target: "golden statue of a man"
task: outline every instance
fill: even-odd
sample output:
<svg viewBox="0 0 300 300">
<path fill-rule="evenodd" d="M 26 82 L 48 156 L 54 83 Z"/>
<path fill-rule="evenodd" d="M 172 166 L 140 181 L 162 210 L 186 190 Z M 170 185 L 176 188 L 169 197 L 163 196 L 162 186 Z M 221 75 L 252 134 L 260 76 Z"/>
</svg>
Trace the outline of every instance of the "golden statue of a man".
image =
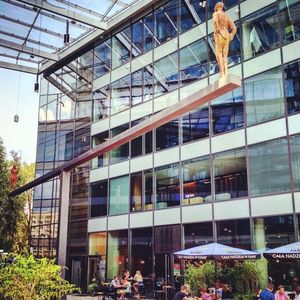
<svg viewBox="0 0 300 300">
<path fill-rule="evenodd" d="M 220 73 L 220 80 L 226 77 L 228 73 L 228 58 L 229 44 L 233 39 L 236 33 L 237 29 L 234 23 L 223 10 L 224 6 L 223 2 L 217 2 L 215 6 L 213 16 L 214 30 L 215 52 L 216 59 L 219 67 Z"/>
</svg>

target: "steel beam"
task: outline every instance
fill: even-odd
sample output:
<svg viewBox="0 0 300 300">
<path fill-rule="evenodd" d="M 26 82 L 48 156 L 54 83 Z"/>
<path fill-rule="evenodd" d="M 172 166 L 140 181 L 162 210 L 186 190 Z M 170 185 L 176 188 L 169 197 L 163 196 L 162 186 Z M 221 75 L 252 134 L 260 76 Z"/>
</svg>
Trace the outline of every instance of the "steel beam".
<svg viewBox="0 0 300 300">
<path fill-rule="evenodd" d="M 38 69 L 26 66 L 16 64 L 5 62 L 0 62 L 0 68 L 2 68 L 16 71 L 21 72 L 32 74 L 38 74 Z"/>
<path fill-rule="evenodd" d="M 25 191 L 49 180 L 59 175 L 64 171 L 69 171 L 82 164 L 89 161 L 122 145 L 173 120 L 199 107 L 220 96 L 232 91 L 241 85 L 241 78 L 234 75 L 230 75 L 224 80 L 218 80 L 186 97 L 179 102 L 172 105 L 159 112 L 153 116 L 132 127 L 127 130 L 103 143 L 97 147 L 90 150 L 67 162 L 46 174 L 41 176 L 27 184 L 11 192 L 9 196 L 15 196 Z"/>
<path fill-rule="evenodd" d="M 26 53 L 31 54 L 38 57 L 42 57 L 53 61 L 57 61 L 58 59 L 58 55 L 46 52 L 47 51 L 38 50 L 34 48 L 19 44 L 13 42 L 7 41 L 3 39 L 0 39 L 0 45 L 3 47 L 17 51 Z"/>
<path fill-rule="evenodd" d="M 26 4 L 31 5 L 40 9 L 71 19 L 93 27 L 105 30 L 107 29 L 107 23 L 91 18 L 88 17 L 67 9 L 52 5 L 49 3 L 45 1 L 41 0 L 17 0 L 19 1 Z"/>
<path fill-rule="evenodd" d="M 47 48 L 54 50 L 59 50 L 59 48 L 52 45 L 48 44 L 35 40 L 27 38 L 26 41 L 27 42 L 41 46 Z M 25 38 L 24 37 L 14 33 L 10 33 L 2 30 L 0 28 L 0 34 L 1 34 L 15 38 L 23 41 L 24 42 L 25 42 Z"/>
</svg>

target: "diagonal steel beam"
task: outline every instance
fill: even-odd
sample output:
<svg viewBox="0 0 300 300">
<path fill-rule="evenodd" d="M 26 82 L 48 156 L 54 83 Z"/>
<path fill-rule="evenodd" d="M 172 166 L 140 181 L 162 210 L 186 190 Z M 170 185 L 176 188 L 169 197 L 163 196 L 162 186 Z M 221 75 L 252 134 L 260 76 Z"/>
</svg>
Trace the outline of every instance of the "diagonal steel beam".
<svg viewBox="0 0 300 300">
<path fill-rule="evenodd" d="M 49 53 L 45 51 L 35 49 L 35 48 L 30 47 L 12 42 L 4 40 L 5 39 L 0 39 L 0 45 L 3 47 L 17 51 L 18 51 L 34 55 L 34 56 L 41 57 L 54 61 L 57 61 L 58 59 L 58 55 Z"/>
<path fill-rule="evenodd" d="M 59 175 L 64 171 L 69 171 L 82 164 L 98 156 L 114 149 L 124 144 L 173 120 L 205 104 L 214 99 L 235 89 L 241 85 L 241 78 L 234 75 L 229 75 L 224 81 L 218 80 L 186 97 L 179 102 L 172 105 L 159 112 L 153 116 L 132 127 L 127 130 L 103 143 L 97 147 L 86 152 L 66 163 L 51 171 L 46 174 L 39 177 L 27 184 L 17 189 L 9 194 L 11 196 L 15 196 L 25 191 L 51 179 Z"/>
<path fill-rule="evenodd" d="M 45 1 L 41 0 L 17 0 L 23 3 L 28 4 L 43 10 L 60 15 L 73 20 L 79 22 L 86 24 L 95 28 L 97 28 L 105 30 L 107 29 L 107 23 L 94 19 L 87 17 L 89 16 L 82 15 L 71 10 L 52 5 L 49 3 Z"/>
<path fill-rule="evenodd" d="M 32 59 L 22 58 L 24 57 L 19 57 L 12 55 L 1 52 L 0 51 L 0 56 L 12 59 L 19 61 L 24 61 L 34 64 L 38 64 L 39 62 Z"/>
<path fill-rule="evenodd" d="M 52 45 L 48 44 L 35 40 L 28 38 L 27 37 L 27 42 L 41 46 L 47 48 L 54 50 L 59 50 L 59 48 Z M 25 42 L 25 38 L 22 36 L 17 34 L 4 31 L 0 29 L 0 34 L 1 34 L 15 38 L 23 41 L 24 42 Z"/>
<path fill-rule="evenodd" d="M 0 0 L 0 1 L 8 3 L 15 6 L 32 12 L 32 6 L 30 5 L 25 4 L 17 2 L 19 0 Z M 63 23 L 67 22 L 66 21 L 66 19 L 60 16 L 41 10 L 40 13 L 40 15 L 47 17 L 51 19 L 54 19 Z M 87 27 L 86 25 L 84 25 L 77 23 L 73 24 L 72 22 L 72 25 L 85 31 L 89 29 L 91 27 Z"/>
<path fill-rule="evenodd" d="M 17 64 L 5 62 L 0 62 L 0 68 L 2 68 L 16 71 L 21 72 L 32 74 L 38 74 L 38 69 L 30 67 Z"/>
</svg>

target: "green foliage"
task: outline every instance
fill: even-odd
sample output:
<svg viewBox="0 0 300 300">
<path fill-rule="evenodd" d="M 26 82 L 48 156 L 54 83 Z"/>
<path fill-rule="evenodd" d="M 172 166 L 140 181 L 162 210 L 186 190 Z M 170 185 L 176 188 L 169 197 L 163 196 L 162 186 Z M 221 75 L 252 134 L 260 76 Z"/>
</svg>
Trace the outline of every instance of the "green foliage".
<svg viewBox="0 0 300 300">
<path fill-rule="evenodd" d="M 236 300 L 242 295 L 242 300 L 252 299 L 254 289 L 258 284 L 262 271 L 263 266 L 260 260 L 254 261 L 246 260 L 242 262 L 237 262 L 232 266 L 224 266 L 220 263 L 218 263 L 217 274 L 217 278 L 223 282 L 228 284 L 236 289 Z M 203 286 L 214 286 L 216 278 L 215 277 L 215 265 L 213 261 L 211 261 L 204 263 L 197 263 L 193 264 L 189 263 L 188 264 L 185 270 L 185 280 L 191 287 L 191 292 L 195 294 L 199 292 L 199 288 Z"/>
<path fill-rule="evenodd" d="M 215 281 L 215 264 L 212 260 L 208 262 L 204 263 L 188 263 L 186 268 L 185 271 L 185 282 L 186 282 L 190 285 L 192 294 L 198 294 L 200 287 L 207 286 L 213 286 Z M 218 274 L 220 277 L 220 270 L 218 267 Z"/>
<path fill-rule="evenodd" d="M 6 263 L 9 257 L 3 258 L 1 262 L 0 281 L 0 298 L 15 300 L 40 300 L 59 299 L 66 294 L 71 293 L 77 290 L 73 284 L 69 284 L 68 282 L 61 278 L 61 266 L 56 265 L 54 261 L 46 258 L 36 259 L 31 255 L 27 256 L 15 255 L 11 263 Z"/>
<path fill-rule="evenodd" d="M 14 163 L 18 170 L 18 176 L 15 188 L 19 187 L 34 179 L 35 164 L 31 164 L 21 163 L 21 159 L 16 152 L 12 151 L 11 154 L 13 161 L 7 161 L 2 139 L 0 137 L 0 219 L 6 221 L 0 223 L 0 247 L 6 251 L 11 252 L 27 254 L 29 253 L 30 225 L 30 211 L 32 199 L 32 191 L 30 190 L 12 198 L 8 196 L 9 190 L 9 183 L 10 169 Z"/>
</svg>

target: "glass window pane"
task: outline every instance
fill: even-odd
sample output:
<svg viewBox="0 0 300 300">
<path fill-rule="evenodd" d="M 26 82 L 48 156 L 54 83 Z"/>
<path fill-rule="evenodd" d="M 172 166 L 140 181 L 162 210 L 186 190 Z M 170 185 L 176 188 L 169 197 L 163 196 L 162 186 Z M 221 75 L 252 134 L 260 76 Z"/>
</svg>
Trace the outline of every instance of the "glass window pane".
<svg viewBox="0 0 300 300">
<path fill-rule="evenodd" d="M 295 40 L 299 39 L 300 35 L 300 1 L 298 0 L 281 0 L 279 3 L 279 7 L 280 13 L 279 11 L 280 24 L 281 34 L 283 39 L 283 43 L 288 43 Z"/>
<path fill-rule="evenodd" d="M 95 233 L 91 233 L 89 236 L 89 255 L 97 255 L 106 256 L 106 242 L 107 244 L 106 236 L 106 232 L 99 232 Z"/>
<path fill-rule="evenodd" d="M 112 279 L 114 275 L 123 274 L 128 268 L 128 230 L 119 230 L 117 231 L 108 232 L 108 239 L 107 262 L 107 279 Z"/>
<path fill-rule="evenodd" d="M 208 62 L 206 42 L 203 38 L 202 40 L 196 42 L 190 45 L 185 47 L 180 50 L 180 77 L 181 87 L 189 83 L 204 77 L 208 75 Z"/>
<path fill-rule="evenodd" d="M 112 37 L 112 69 L 114 69 L 124 64 L 129 61 L 130 57 L 130 41 L 128 41 L 128 37 L 124 31 L 123 31 Z"/>
<path fill-rule="evenodd" d="M 156 131 L 156 151 L 165 149 L 171 147 L 173 147 L 179 144 L 179 136 L 178 119 L 176 119 L 157 128 Z"/>
<path fill-rule="evenodd" d="M 91 185 L 91 191 L 90 210 L 90 217 L 94 217 L 105 216 L 107 215 L 108 185 L 108 180 L 104 181 Z"/>
<path fill-rule="evenodd" d="M 226 152 L 221 154 L 215 155 L 213 162 L 215 181 L 215 200 L 229 200 L 235 198 L 244 197 L 248 195 L 247 180 L 247 173 L 246 162 L 245 149 L 235 150 Z"/>
<path fill-rule="evenodd" d="M 277 140 L 249 146 L 249 155 L 250 191 L 252 195 L 258 195 L 270 193 L 290 191 L 290 180 L 288 156 L 287 139 L 279 139 Z"/>
<path fill-rule="evenodd" d="M 209 157 L 201 157 L 203 158 L 187 161 L 182 164 L 183 182 L 183 205 L 201 203 L 208 200 L 207 196 L 211 195 L 211 181 L 210 174 Z"/>
<path fill-rule="evenodd" d="M 128 76 L 122 78 L 116 81 L 111 84 L 111 113 L 112 115 L 116 113 L 124 110 L 129 108 L 130 106 L 130 82 L 131 78 L 129 74 Z"/>
<path fill-rule="evenodd" d="M 142 172 L 137 173 L 131 174 L 130 179 L 130 204 L 131 202 L 130 209 L 132 211 L 141 211 L 142 209 Z"/>
<path fill-rule="evenodd" d="M 201 22 L 205 22 L 206 20 L 206 3 L 209 1 L 205 0 L 189 0 L 194 9 L 197 13 Z"/>
<path fill-rule="evenodd" d="M 246 111 L 247 117 L 247 124 L 250 125 L 270 120 L 284 115 L 285 109 L 284 105 L 283 86 L 283 80 L 282 75 L 281 68 L 277 68 L 259 75 L 246 79 L 244 84 L 245 86 Z"/>
<path fill-rule="evenodd" d="M 153 249 L 152 234 L 152 228 L 144 228 L 140 229 L 132 229 L 131 248 L 131 275 L 138 270 L 140 270 L 142 275 L 147 278 L 151 274 L 153 273 L 152 267 L 153 267 L 152 253 Z M 144 277 L 144 283 L 146 288 L 146 282 Z"/>
<path fill-rule="evenodd" d="M 257 55 L 268 51 L 278 46 L 279 44 L 279 32 L 278 25 L 277 8 L 274 4 L 273 6 L 260 10 L 249 16 L 244 19 L 242 24 L 243 34 L 244 61 Z"/>
<path fill-rule="evenodd" d="M 174 52 L 174 53 L 167 56 L 159 60 L 154 63 L 154 95 L 157 96 L 168 92 L 174 90 L 178 88 L 178 52 Z"/>
<path fill-rule="evenodd" d="M 236 220 L 220 221 L 216 222 L 217 230 L 217 242 L 223 244 L 230 246 L 244 249 L 251 250 L 251 241 L 250 226 L 249 219 L 242 219 L 240 220 Z"/>
<path fill-rule="evenodd" d="M 93 121 L 97 121 L 107 117 L 109 116 L 110 102 L 110 85 L 108 85 L 104 87 L 97 90 L 93 92 Z"/>
<path fill-rule="evenodd" d="M 178 1 L 179 11 L 179 16 L 178 14 L 179 19 L 178 22 L 180 32 L 184 32 L 193 27 L 196 23 L 193 17 L 184 0 L 180 0 Z"/>
<path fill-rule="evenodd" d="M 109 39 L 101 44 L 94 48 L 94 77 L 97 78 L 102 76 L 109 72 L 111 69 L 111 40 Z"/>
<path fill-rule="evenodd" d="M 209 126 L 208 107 L 200 107 L 200 108 L 187 114 L 187 115 L 183 116 L 181 125 L 182 127 L 183 143 L 185 143 L 204 138 L 208 136 L 209 134 Z"/>
<path fill-rule="evenodd" d="M 290 138 L 291 152 L 291 160 L 293 179 L 294 185 L 294 189 L 300 189 L 300 136 L 298 135 Z"/>
<path fill-rule="evenodd" d="M 96 147 L 107 141 L 109 137 L 109 130 L 102 132 L 94 136 L 93 137 L 93 147 Z M 99 167 L 107 165 L 109 161 L 109 157 L 108 153 L 101 154 L 103 155 L 98 156 L 97 163 L 97 167 Z"/>
<path fill-rule="evenodd" d="M 144 50 L 145 52 L 152 49 L 154 44 L 154 16 L 152 12 L 151 14 L 145 17 L 144 20 Z"/>
<path fill-rule="evenodd" d="M 242 90 L 243 89 L 239 88 L 231 92 L 230 92 L 216 99 L 211 102 L 212 116 L 213 116 L 212 121 L 213 133 L 216 134 L 221 133 L 235 129 L 244 126 L 243 98 Z"/>
<path fill-rule="evenodd" d="M 285 83 L 285 88 L 287 103 L 288 114 L 291 114 L 300 111 L 300 61 L 298 61 L 293 63 L 285 65 L 284 69 Z"/>
<path fill-rule="evenodd" d="M 212 223 L 210 222 L 205 222 L 203 223 L 199 223 L 185 224 L 184 227 L 184 248 L 186 249 L 197 246 L 205 244 L 212 243 L 213 241 L 213 230 Z"/>
<path fill-rule="evenodd" d="M 143 141 L 144 135 L 141 136 L 132 140 L 131 143 L 131 157 L 135 157 L 139 156 L 143 154 Z M 142 120 L 143 119 L 139 119 L 131 122 L 131 127 L 133 127 L 140 123 Z"/>
<path fill-rule="evenodd" d="M 178 31 L 177 26 L 177 0 L 171 0 L 163 6 L 160 7 L 154 11 L 155 21 L 155 28 L 156 44 L 157 46 L 166 41 L 170 39 L 176 35 Z"/>
<path fill-rule="evenodd" d="M 153 74 L 154 72 L 153 65 L 149 65 L 149 66 L 144 67 L 143 72 L 143 100 L 144 102 L 149 100 L 153 98 L 154 93 L 153 80 L 154 79 Z"/>
<path fill-rule="evenodd" d="M 180 197 L 179 174 L 179 168 L 178 164 L 172 164 L 167 166 L 162 167 L 155 170 L 156 178 L 156 207 L 157 209 L 180 205 Z"/>
<path fill-rule="evenodd" d="M 129 155 L 129 143 L 127 143 L 114 149 L 110 151 L 110 162 L 113 163 L 118 162 L 123 160 L 128 159 Z M 129 128 L 129 124 L 125 124 L 118 127 L 111 129 L 111 137 L 112 137 L 116 136 Z"/>
<path fill-rule="evenodd" d="M 135 105 L 143 101 L 143 69 L 141 69 L 137 71 L 132 73 L 131 76 L 131 92 L 132 90 L 131 99 L 131 104 L 134 105 Z"/>
<path fill-rule="evenodd" d="M 123 214 L 129 212 L 129 176 L 125 176 L 123 177 L 115 178 L 110 180 L 110 196 L 109 211 L 109 215 Z"/>
<path fill-rule="evenodd" d="M 153 208 L 153 171 L 151 170 L 147 170 L 143 172 L 144 180 L 144 196 L 145 206 L 145 210 L 152 210 Z"/>
<path fill-rule="evenodd" d="M 144 30 L 142 21 L 140 19 L 139 21 L 133 24 L 132 27 L 132 49 L 134 56 L 136 56 L 143 52 L 143 41 L 144 39 L 143 34 Z"/>
</svg>

